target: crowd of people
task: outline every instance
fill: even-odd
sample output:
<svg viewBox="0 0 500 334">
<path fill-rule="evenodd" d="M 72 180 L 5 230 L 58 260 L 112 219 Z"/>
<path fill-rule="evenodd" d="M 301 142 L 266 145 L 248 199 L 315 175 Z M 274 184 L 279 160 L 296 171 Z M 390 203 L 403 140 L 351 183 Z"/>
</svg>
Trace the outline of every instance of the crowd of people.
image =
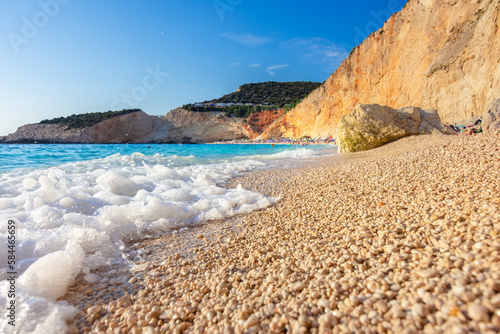
<svg viewBox="0 0 500 334">
<path fill-rule="evenodd" d="M 223 140 L 218 143 L 225 144 L 261 144 L 284 145 L 301 146 L 305 146 L 317 144 L 331 144 L 336 145 L 336 141 L 334 137 L 323 138 L 319 137 L 315 138 L 304 137 L 302 138 L 281 138 L 265 139 L 267 140 L 261 139 L 255 139 L 253 140 L 249 139 L 237 140 L 225 141 Z"/>
<path fill-rule="evenodd" d="M 478 133 L 482 133 L 482 120 L 478 119 L 471 125 L 443 125 L 448 128 L 449 128 L 458 134 L 467 135 L 472 135 Z"/>
</svg>

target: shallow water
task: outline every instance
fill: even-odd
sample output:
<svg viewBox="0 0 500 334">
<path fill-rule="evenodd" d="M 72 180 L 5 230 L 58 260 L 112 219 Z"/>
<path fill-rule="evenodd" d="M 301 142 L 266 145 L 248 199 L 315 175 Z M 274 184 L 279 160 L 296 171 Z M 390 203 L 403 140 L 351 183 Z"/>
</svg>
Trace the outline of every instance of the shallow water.
<svg viewBox="0 0 500 334">
<path fill-rule="evenodd" d="M 193 145 L 171 144 L 103 144 L 99 145 L 83 144 L 0 144 L 0 173 L 10 170 L 22 169 L 26 168 L 33 169 L 55 166 L 67 163 L 86 161 L 108 157 L 114 154 L 127 155 L 139 153 L 149 156 L 160 155 L 164 157 L 170 157 L 169 167 L 177 167 L 192 164 L 201 164 L 218 163 L 222 160 L 239 161 L 257 156 L 257 159 L 270 160 L 277 158 L 292 158 L 328 154 L 332 153 L 332 146 L 327 145 L 309 146 L 307 148 L 295 146 L 281 145 L 272 146 L 263 144 L 255 145 L 203 144 Z"/>
</svg>

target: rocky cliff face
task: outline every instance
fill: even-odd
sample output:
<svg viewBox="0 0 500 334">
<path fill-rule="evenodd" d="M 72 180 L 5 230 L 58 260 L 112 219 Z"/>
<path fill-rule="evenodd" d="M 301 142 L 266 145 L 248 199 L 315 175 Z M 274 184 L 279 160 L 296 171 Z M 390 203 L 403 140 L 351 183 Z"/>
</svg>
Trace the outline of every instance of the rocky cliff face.
<svg viewBox="0 0 500 334">
<path fill-rule="evenodd" d="M 141 111 L 112 118 L 99 123 L 86 129 L 82 130 L 85 135 L 86 142 L 91 143 L 150 143 L 158 141 L 157 135 L 166 132 L 166 128 L 165 123 L 162 117 L 148 115 Z"/>
<path fill-rule="evenodd" d="M 161 132 L 156 135 L 157 141 L 162 142 L 176 142 L 199 143 L 212 142 L 222 140 L 228 140 L 248 138 L 248 134 L 243 125 L 243 119 L 239 118 L 232 118 L 224 117 L 222 113 L 216 112 L 194 112 L 188 111 L 178 108 L 168 113 L 163 119 L 165 132 Z"/>
<path fill-rule="evenodd" d="M 248 138 L 248 133 L 243 126 L 243 120 L 224 117 L 219 113 L 211 112 L 202 113 L 196 112 L 191 112 L 181 109 L 175 109 L 163 117 L 155 116 L 150 116 L 143 112 L 136 112 L 112 118 L 87 128 L 81 129 L 66 130 L 61 126 L 53 124 L 31 124 L 20 127 L 16 132 L 6 137 L 0 138 L 0 142 L 9 143 L 128 143 L 198 143 L 211 142 L 223 139 L 227 140 Z"/>
<path fill-rule="evenodd" d="M 247 119 L 247 121 L 245 124 L 245 129 L 248 131 L 250 139 L 254 139 L 259 137 L 269 126 L 284 114 L 284 110 L 283 109 L 276 111 L 264 111 L 251 114 Z"/>
<path fill-rule="evenodd" d="M 414 106 L 426 109 L 437 109 L 443 123 L 459 122 L 482 114 L 491 101 L 500 96 L 500 38 L 499 25 L 500 0 L 410 0 L 400 12 L 393 15 L 380 30 L 372 34 L 361 44 L 351 54 L 320 88 L 316 90 L 294 109 L 274 123 L 261 137 L 266 138 L 277 136 L 297 137 L 306 136 L 314 137 L 336 135 L 337 126 L 342 116 L 351 113 L 358 104 L 377 104 L 389 106 L 396 109 L 408 106 Z"/>
<path fill-rule="evenodd" d="M 82 130 L 66 130 L 62 127 L 56 124 L 28 124 L 21 127 L 14 133 L 4 137 L 0 137 L 0 142 L 11 143 L 83 143 L 87 142 Z"/>
</svg>

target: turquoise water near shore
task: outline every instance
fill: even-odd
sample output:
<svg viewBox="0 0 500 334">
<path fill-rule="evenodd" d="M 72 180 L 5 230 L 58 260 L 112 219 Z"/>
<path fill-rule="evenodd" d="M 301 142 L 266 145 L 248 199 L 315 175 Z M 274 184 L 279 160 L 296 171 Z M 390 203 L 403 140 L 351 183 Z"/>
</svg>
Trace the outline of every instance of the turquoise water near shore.
<svg viewBox="0 0 500 334">
<path fill-rule="evenodd" d="M 99 278 L 92 274 L 96 269 L 116 264 L 126 267 L 128 263 L 124 256 L 129 243 L 205 223 L 265 208 L 278 202 L 280 198 L 270 198 L 238 186 L 230 190 L 224 185 L 239 174 L 257 169 L 284 168 L 303 160 L 336 153 L 336 147 L 325 145 L 298 147 L 282 145 L 233 145 L 227 144 L 199 145 L 17 145 L 0 144 L 0 242 L 6 250 L 8 243 L 8 221 L 16 227 L 15 266 L 11 269 L 6 257 L 0 257 L 0 308 L 7 309 L 8 272 L 17 272 L 17 320 L 19 333 L 54 332 L 54 328 L 65 328 L 65 319 L 76 311 L 63 301 L 58 301 L 81 272 L 90 283 Z M 9 332 L 5 316 L 0 321 L 0 332 Z"/>
<path fill-rule="evenodd" d="M 105 158 L 114 154 L 127 155 L 138 153 L 150 156 L 157 154 L 166 157 L 171 157 L 169 165 L 174 167 L 192 164 L 200 164 L 217 163 L 223 160 L 241 160 L 255 156 L 263 160 L 270 160 L 286 158 L 304 158 L 336 153 L 335 147 L 328 145 L 318 145 L 303 147 L 283 145 L 274 146 L 261 144 L 256 145 L 206 144 L 189 145 L 175 144 L 102 144 L 98 145 L 88 144 L 5 144 L 0 146 L 0 172 L 22 168 L 34 169 L 55 166 L 67 163 Z M 281 155 L 273 156 L 280 153 Z"/>
</svg>

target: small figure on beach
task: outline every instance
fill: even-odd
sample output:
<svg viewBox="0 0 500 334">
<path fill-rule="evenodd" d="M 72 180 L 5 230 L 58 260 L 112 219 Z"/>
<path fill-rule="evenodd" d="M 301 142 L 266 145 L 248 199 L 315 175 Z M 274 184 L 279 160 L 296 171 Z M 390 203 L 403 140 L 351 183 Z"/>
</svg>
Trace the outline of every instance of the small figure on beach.
<svg viewBox="0 0 500 334">
<path fill-rule="evenodd" d="M 482 130 L 482 121 L 483 120 L 479 119 L 473 124 L 475 125 L 468 127 L 470 128 L 466 131 L 465 135 L 471 135 L 484 132 Z"/>
</svg>

